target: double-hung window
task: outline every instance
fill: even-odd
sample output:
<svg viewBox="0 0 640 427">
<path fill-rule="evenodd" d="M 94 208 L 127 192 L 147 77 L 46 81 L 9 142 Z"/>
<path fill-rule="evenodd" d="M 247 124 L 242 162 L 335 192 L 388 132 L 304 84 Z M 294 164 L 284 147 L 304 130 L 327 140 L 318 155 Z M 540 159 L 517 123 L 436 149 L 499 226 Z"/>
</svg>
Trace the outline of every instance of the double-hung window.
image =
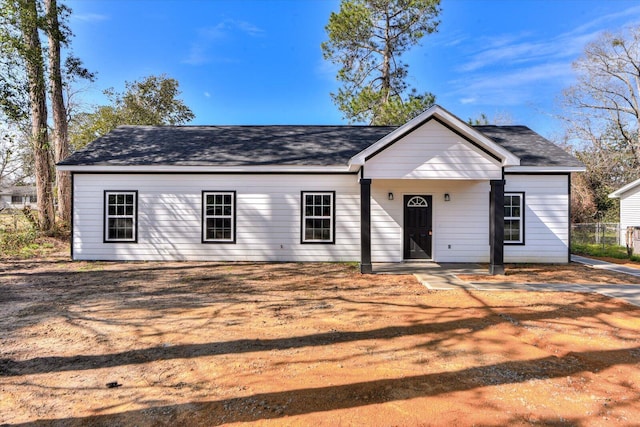
<svg viewBox="0 0 640 427">
<path fill-rule="evenodd" d="M 104 242 L 137 242 L 137 191 L 105 191 L 104 196 L 105 215 L 104 238 Z"/>
<path fill-rule="evenodd" d="M 524 193 L 505 193 L 504 198 L 504 244 L 524 244 Z"/>
<path fill-rule="evenodd" d="M 302 211 L 301 238 L 302 243 L 335 243 L 335 192 L 302 192 L 302 196 L 301 207 Z"/>
<path fill-rule="evenodd" d="M 202 243 L 235 243 L 235 192 L 209 191 L 203 192 L 203 220 Z"/>
</svg>

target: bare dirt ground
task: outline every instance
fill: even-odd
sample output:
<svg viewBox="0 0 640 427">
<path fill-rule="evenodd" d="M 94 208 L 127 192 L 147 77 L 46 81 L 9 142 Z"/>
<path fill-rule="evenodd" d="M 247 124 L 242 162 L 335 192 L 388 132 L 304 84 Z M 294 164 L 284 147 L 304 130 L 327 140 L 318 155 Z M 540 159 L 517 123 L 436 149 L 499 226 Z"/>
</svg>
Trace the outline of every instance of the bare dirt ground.
<svg viewBox="0 0 640 427">
<path fill-rule="evenodd" d="M 625 274 L 598 269 L 591 268 L 577 263 L 572 263 L 568 265 L 514 264 L 504 266 L 506 275 L 458 275 L 460 279 L 471 282 L 492 282 L 515 283 L 554 283 L 565 284 L 569 283 L 578 284 L 636 284 L 640 283 L 640 278 Z M 640 268 L 639 264 L 626 264 L 632 267 Z"/>
<path fill-rule="evenodd" d="M 0 425 L 139 425 L 372 425 L 577 425 L 582 426 L 639 425 L 640 416 L 640 309 L 599 295 L 569 293 L 449 291 L 428 291 L 411 276 L 360 275 L 353 266 L 336 264 L 90 263 L 52 259 L 0 261 Z"/>
</svg>

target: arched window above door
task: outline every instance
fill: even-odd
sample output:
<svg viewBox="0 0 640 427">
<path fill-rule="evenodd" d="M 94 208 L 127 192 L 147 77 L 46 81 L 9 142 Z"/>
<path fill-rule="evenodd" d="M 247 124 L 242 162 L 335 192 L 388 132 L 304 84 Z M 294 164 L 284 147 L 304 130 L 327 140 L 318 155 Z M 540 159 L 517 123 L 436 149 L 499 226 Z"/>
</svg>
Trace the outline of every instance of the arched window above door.
<svg viewBox="0 0 640 427">
<path fill-rule="evenodd" d="M 407 203 L 407 207 L 426 207 L 429 205 L 428 204 L 425 198 L 420 196 L 415 196 L 411 198 L 410 198 Z"/>
</svg>

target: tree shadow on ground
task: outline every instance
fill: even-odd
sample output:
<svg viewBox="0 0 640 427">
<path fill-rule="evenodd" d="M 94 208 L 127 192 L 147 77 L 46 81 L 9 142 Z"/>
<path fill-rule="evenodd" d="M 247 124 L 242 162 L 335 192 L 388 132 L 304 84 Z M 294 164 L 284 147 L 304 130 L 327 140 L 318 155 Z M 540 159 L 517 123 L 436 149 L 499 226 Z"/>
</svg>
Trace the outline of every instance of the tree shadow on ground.
<svg viewBox="0 0 640 427">
<path fill-rule="evenodd" d="M 123 365 L 149 363 L 155 361 L 235 354 L 261 352 L 308 347 L 326 346 L 363 340 L 387 340 L 406 336 L 450 333 L 459 334 L 454 331 L 474 332 L 503 323 L 524 322 L 568 317 L 563 305 L 558 305 L 555 309 L 540 312 L 520 313 L 515 311 L 498 313 L 490 308 L 486 316 L 438 322 L 386 327 L 361 331 L 331 331 L 331 332 L 271 339 L 244 339 L 197 344 L 187 344 L 136 349 L 117 353 L 93 355 L 79 355 L 67 357 L 38 357 L 26 360 L 0 359 L 0 377 L 4 377 L 103 368 L 110 368 Z M 571 313 L 572 318 L 592 317 L 601 314 L 627 311 L 627 308 L 610 308 L 600 307 L 596 309 L 584 307 L 574 307 Z"/>
<path fill-rule="evenodd" d="M 212 401 L 153 407 L 154 414 L 163 414 L 157 422 L 170 422 L 186 412 L 192 425 L 203 425 L 206 421 L 198 419 L 213 414 L 223 414 L 219 420 L 204 419 L 213 425 L 232 422 L 251 422 L 312 413 L 352 408 L 420 397 L 427 397 L 485 387 L 564 377 L 587 371 L 586 366 L 593 366 L 593 361 L 598 361 L 598 370 L 618 365 L 630 365 L 640 363 L 640 347 L 625 349 L 569 353 L 562 357 L 551 356 L 532 360 L 508 362 L 456 371 L 378 380 L 340 385 L 255 394 L 250 396 Z M 25 426 L 74 425 L 120 425 L 135 417 L 143 417 L 148 408 L 105 415 L 37 421 L 16 425 Z M 636 404 L 640 402 L 639 398 L 626 404 Z M 591 361 L 585 366 L 584 360 Z"/>
</svg>

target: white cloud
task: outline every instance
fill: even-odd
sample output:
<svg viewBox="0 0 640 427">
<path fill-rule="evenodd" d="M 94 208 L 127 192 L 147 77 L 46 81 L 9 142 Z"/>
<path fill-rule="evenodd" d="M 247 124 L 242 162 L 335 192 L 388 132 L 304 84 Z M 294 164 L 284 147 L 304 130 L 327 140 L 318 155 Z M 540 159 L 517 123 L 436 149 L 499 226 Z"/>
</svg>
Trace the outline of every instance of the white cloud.
<svg viewBox="0 0 640 427">
<path fill-rule="evenodd" d="M 586 45 L 594 40 L 605 31 L 618 31 L 622 29 L 619 22 L 637 22 L 640 18 L 640 6 L 635 6 L 602 16 L 563 33 L 553 34 L 525 32 L 500 34 L 490 37 L 468 38 L 464 45 L 457 46 L 457 51 L 461 53 L 460 60 L 455 66 L 448 87 L 449 91 L 447 95 L 454 97 L 462 104 L 491 105 L 521 105 L 557 96 L 563 88 L 574 83 L 574 74 L 571 65 L 582 53 Z M 454 39 L 464 39 L 464 35 L 456 34 Z"/>
<path fill-rule="evenodd" d="M 215 57 L 210 53 L 217 42 L 230 37 L 241 37 L 245 36 L 252 37 L 261 37 L 265 35 L 265 31 L 258 27 L 246 21 L 227 19 L 214 25 L 197 29 L 197 38 L 191 45 L 186 58 L 181 62 L 192 65 L 199 65 L 212 62 L 237 62 L 232 58 Z"/>
<path fill-rule="evenodd" d="M 210 98 L 211 96 L 212 95 L 208 92 L 206 91 L 203 93 L 206 98 Z"/>
<path fill-rule="evenodd" d="M 71 19 L 74 19 L 79 21 L 88 22 L 99 22 L 108 20 L 111 18 L 107 15 L 94 13 L 88 13 L 86 14 L 71 14 Z"/>
<path fill-rule="evenodd" d="M 548 89 L 570 84 L 573 76 L 570 64 L 566 62 L 554 62 L 527 67 L 517 68 L 506 68 L 496 71 L 468 74 L 463 77 L 450 81 L 451 95 L 458 97 L 461 104 L 503 105 L 521 105 L 542 96 L 547 96 Z"/>
</svg>

